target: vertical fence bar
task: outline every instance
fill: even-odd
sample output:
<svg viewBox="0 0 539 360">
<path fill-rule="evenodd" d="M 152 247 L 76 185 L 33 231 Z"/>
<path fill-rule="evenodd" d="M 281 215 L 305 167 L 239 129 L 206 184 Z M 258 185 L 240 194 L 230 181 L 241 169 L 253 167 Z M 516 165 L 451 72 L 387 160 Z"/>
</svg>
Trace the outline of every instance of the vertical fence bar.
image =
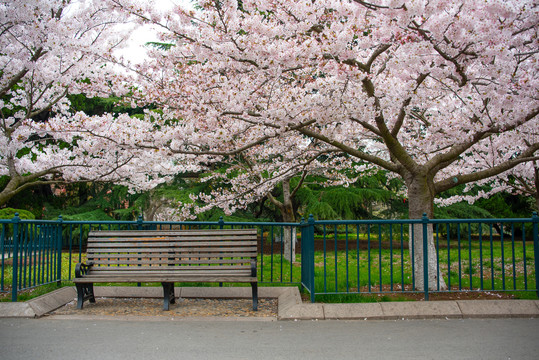
<svg viewBox="0 0 539 360">
<path fill-rule="evenodd" d="M 29 224 L 20 224 L 22 225 L 19 230 L 21 241 L 19 245 L 20 249 L 22 245 L 21 254 L 22 260 L 19 264 L 19 272 L 21 276 L 20 278 L 19 285 L 20 288 L 23 289 L 27 287 L 27 273 L 28 269 L 29 247 L 29 239 L 28 235 L 29 229 L 28 230 Z M 22 266 L 22 272 L 21 269 L 21 264 Z"/>
<path fill-rule="evenodd" d="M 4 292 L 4 284 L 5 264 L 5 260 L 8 255 L 5 250 L 6 244 L 6 230 L 7 224 L 2 224 L 2 229 L 0 237 L 0 247 L 2 251 L 1 255 L 2 255 L 1 263 L 0 290 Z"/>
<path fill-rule="evenodd" d="M 143 228 L 143 216 L 141 215 L 139 215 L 137 219 L 137 230 L 142 230 Z M 141 287 L 142 286 L 141 282 L 138 282 L 137 285 L 137 287 Z M 140 267 L 140 264 L 139 265 Z"/>
<path fill-rule="evenodd" d="M 378 247 L 379 273 L 379 288 L 381 293 L 383 289 L 382 284 L 383 280 L 382 275 L 382 235 L 381 224 L 378 224 Z"/>
<path fill-rule="evenodd" d="M 428 256 L 428 232 L 429 220 L 426 213 L 424 213 L 422 218 L 423 238 L 423 255 L 424 287 L 425 301 L 429 301 L 429 286 L 428 267 L 429 263 Z"/>
<path fill-rule="evenodd" d="M 38 225 L 34 224 L 32 228 L 33 228 L 32 234 L 33 252 L 32 260 L 33 268 L 33 278 L 34 282 L 33 286 L 37 286 L 38 285 L 37 278 L 37 270 L 39 266 L 37 260 L 37 256 L 40 251 L 40 249 L 38 245 Z"/>
<path fill-rule="evenodd" d="M 458 251 L 458 274 L 459 286 L 459 290 L 462 290 L 462 257 L 461 250 L 462 245 L 461 244 L 461 240 L 460 223 L 457 223 L 457 231 Z"/>
<path fill-rule="evenodd" d="M 536 293 L 539 298 L 539 241 L 539 217 L 535 211 L 532 216 L 533 228 L 533 232 L 534 254 L 535 276 L 536 286 Z"/>
<path fill-rule="evenodd" d="M 448 278 L 448 282 L 447 287 L 448 285 L 448 291 L 451 291 L 451 268 L 450 241 L 450 228 L 449 223 L 446 223 L 447 243 L 447 264 L 448 268 L 447 270 Z"/>
<path fill-rule="evenodd" d="M 480 265 L 480 290 L 484 290 L 484 275 L 483 262 L 483 258 L 482 229 L 482 223 L 479 223 L 479 245 Z"/>
<path fill-rule="evenodd" d="M 337 240 L 338 236 L 337 229 L 337 224 L 335 224 L 334 227 L 334 278 L 335 284 L 334 291 L 338 293 L 338 270 L 337 272 L 338 266 L 338 245 Z"/>
<path fill-rule="evenodd" d="M 18 239 L 19 235 L 19 226 L 20 222 L 19 213 L 17 212 L 12 220 L 13 226 L 13 260 L 12 273 L 13 271 L 12 278 L 12 302 L 16 302 L 17 300 L 18 284 L 17 279 L 18 281 L 18 249 L 19 243 Z"/>
<path fill-rule="evenodd" d="M 523 259 L 524 280 L 524 284 L 525 290 L 528 290 L 527 275 L 527 268 L 526 249 L 526 240 L 525 227 L 525 223 L 522 223 L 522 239 L 523 255 L 522 259 Z"/>
<path fill-rule="evenodd" d="M 440 291 L 440 266 L 439 247 L 439 224 L 437 223 L 435 228 L 436 238 L 436 250 L 435 248 L 436 254 L 436 260 L 437 258 L 436 265 L 436 271 L 437 287 L 437 291 Z"/>
<path fill-rule="evenodd" d="M 345 227 L 345 243 L 346 251 L 345 249 L 346 255 L 346 291 L 348 294 L 349 290 L 349 255 L 348 244 L 349 240 L 348 229 L 348 224 L 346 224 Z"/>
<path fill-rule="evenodd" d="M 58 222 L 55 233 L 56 242 L 58 250 L 57 269 L 57 285 L 61 287 L 62 271 L 62 227 L 63 219 L 61 215 L 59 215 Z"/>
<path fill-rule="evenodd" d="M 69 246 L 68 267 L 68 276 L 67 280 L 69 280 L 69 281 L 73 278 L 71 277 L 72 271 L 72 257 L 73 247 L 72 249 L 73 241 L 73 226 L 71 223 L 69 226 Z"/>
<path fill-rule="evenodd" d="M 367 243 L 368 267 L 368 292 L 371 293 L 371 239 L 370 224 L 367 224 L 367 239 L 368 239 Z"/>
<path fill-rule="evenodd" d="M 359 225 L 356 225 L 356 259 L 357 283 L 357 291 L 359 294 L 360 290 L 360 261 L 359 242 Z"/>
<path fill-rule="evenodd" d="M 311 213 L 308 220 L 309 228 L 308 226 L 309 249 L 309 277 L 311 292 L 310 300 L 313 304 L 315 301 L 315 285 L 314 262 L 314 230 L 315 222 L 314 218 Z"/>
<path fill-rule="evenodd" d="M 500 232 L 501 240 L 500 238 L 501 244 L 501 259 L 502 279 L 502 290 L 506 290 L 505 268 L 505 258 L 504 239 L 504 225 L 503 221 L 500 225 Z"/>
<path fill-rule="evenodd" d="M 515 234 L 514 223 L 511 223 L 511 236 L 512 242 L 511 240 L 512 256 L 513 275 L 512 280 L 513 278 L 513 290 L 516 290 L 516 268 L 515 249 Z"/>
<path fill-rule="evenodd" d="M 404 275 L 404 224 L 401 224 L 400 235 L 400 246 L 401 252 L 400 250 L 401 260 L 401 290 L 405 292 Z"/>
<path fill-rule="evenodd" d="M 283 251 L 285 246 L 284 241 L 285 243 L 285 236 L 284 232 L 286 231 L 284 226 L 281 226 L 280 231 L 280 281 L 283 282 L 283 264 L 284 264 L 283 260 L 284 255 L 284 251 Z M 290 258 L 290 262 L 292 259 L 293 258 Z"/>
<path fill-rule="evenodd" d="M 224 220 L 222 216 L 220 216 L 219 219 L 218 223 L 219 227 L 220 230 L 224 229 L 225 223 L 224 225 Z M 223 283 L 221 282 L 219 282 L 219 287 L 223 287 Z"/>
<path fill-rule="evenodd" d="M 413 222 L 409 227 L 409 230 L 411 227 L 411 236 L 409 233 L 410 238 L 409 243 L 411 245 L 411 249 L 408 250 L 411 251 L 411 255 L 412 275 L 412 289 L 415 290 L 415 244 L 414 246 L 415 240 L 415 227 Z"/>
<path fill-rule="evenodd" d="M 270 282 L 273 282 L 273 272 L 274 246 L 274 227 L 272 224 L 270 234 L 271 238 L 270 255 Z"/>
<path fill-rule="evenodd" d="M 325 223 L 323 226 L 323 258 L 324 278 L 324 292 L 327 292 L 327 229 Z"/>
<path fill-rule="evenodd" d="M 489 225 L 489 231 L 490 253 L 491 273 L 491 290 L 495 290 L 494 275 L 494 264 L 493 245 L 493 225 L 491 222 Z"/>
<path fill-rule="evenodd" d="M 261 251 L 260 260 L 260 269 L 261 267 L 260 276 L 260 281 L 263 282 L 264 278 L 264 270 L 263 272 L 264 266 L 264 227 L 262 224 L 261 229 L 261 234 L 260 247 Z M 302 238 L 302 243 L 303 241 L 303 236 Z"/>
<path fill-rule="evenodd" d="M 393 225 L 391 224 L 389 224 L 389 235 L 390 255 L 390 288 L 392 292 L 394 290 L 393 285 Z"/>
<path fill-rule="evenodd" d="M 469 274 L 470 290 L 473 290 L 473 281 L 472 274 L 473 276 L 472 261 L 472 243 L 471 234 L 472 230 L 471 227 L 471 223 L 468 223 L 468 253 L 469 261 L 468 259 L 469 265 Z"/>
</svg>

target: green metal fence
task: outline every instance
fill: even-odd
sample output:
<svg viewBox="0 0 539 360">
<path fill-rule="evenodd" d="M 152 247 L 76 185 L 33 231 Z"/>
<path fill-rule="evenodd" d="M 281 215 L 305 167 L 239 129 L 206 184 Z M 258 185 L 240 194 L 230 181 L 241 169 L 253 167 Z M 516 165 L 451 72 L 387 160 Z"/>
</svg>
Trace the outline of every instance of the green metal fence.
<svg viewBox="0 0 539 360">
<path fill-rule="evenodd" d="M 535 276 L 539 270 L 538 217 L 536 213 L 529 219 L 460 219 L 442 220 L 434 219 L 398 220 L 318 221 L 310 219 L 302 234 L 310 237 L 302 239 L 302 253 L 310 258 L 302 261 L 302 283 L 309 292 L 314 303 L 316 295 L 329 294 L 355 294 L 424 293 L 425 300 L 429 300 L 429 294 L 446 292 L 525 291 L 539 293 L 539 279 Z M 413 224 L 423 227 L 423 255 L 423 287 L 418 289 L 415 265 L 412 260 L 416 251 L 414 244 L 410 239 L 415 237 Z M 436 254 L 436 284 L 429 289 L 428 284 L 429 269 L 427 265 L 429 227 Z"/>
<path fill-rule="evenodd" d="M 0 220 L 2 231 L 0 241 L 1 271 L 0 278 L 0 292 L 12 292 L 12 301 L 17 301 L 17 293 L 22 290 L 54 282 L 71 281 L 74 277 L 74 271 L 76 263 L 84 261 L 89 230 L 187 229 L 258 228 L 258 245 L 259 253 L 258 272 L 259 282 L 263 285 L 277 286 L 282 285 L 299 285 L 301 281 L 300 255 L 295 262 L 291 254 L 296 252 L 293 241 L 285 241 L 286 238 L 297 241 L 300 225 L 296 223 L 240 222 L 226 222 L 221 219 L 214 222 L 155 222 L 143 221 L 141 217 L 135 221 L 63 221 L 61 217 L 56 221 L 20 220 L 17 214 L 12 220 Z"/>
<path fill-rule="evenodd" d="M 54 282 L 61 283 L 61 264 L 62 254 L 61 231 L 61 221 L 32 221 L 20 220 L 17 213 L 13 220 L 0 220 L 1 231 L 0 244 L 1 268 L 0 291 L 12 291 L 12 301 L 16 301 L 18 291 Z"/>
<path fill-rule="evenodd" d="M 56 221 L 22 220 L 17 216 L 10 220 L 0 220 L 1 231 L 0 246 L 1 265 L 0 292 L 11 292 L 12 301 L 16 301 L 18 291 L 45 284 L 72 280 L 76 263 L 85 260 L 86 242 L 90 229 L 115 230 L 143 229 L 258 228 L 259 280 L 263 285 L 301 285 L 309 294 L 312 302 L 319 294 L 374 294 L 422 292 L 427 300 L 431 293 L 465 291 L 521 291 L 538 292 L 539 286 L 536 275 L 539 269 L 538 217 L 535 212 L 530 219 L 478 219 L 440 220 L 436 219 L 396 220 L 318 221 L 311 216 L 300 223 L 236 222 L 217 221 L 213 222 L 146 222 L 140 218 L 135 221 L 63 221 L 61 217 Z M 427 229 L 431 229 L 436 255 L 436 283 L 434 289 L 417 288 L 415 263 L 411 260 L 416 252 L 413 243 L 417 226 L 423 227 L 423 242 L 428 242 Z M 423 265 L 424 284 L 428 284 L 428 269 L 424 260 Z M 423 259 L 428 259 L 427 246 L 423 246 Z"/>
</svg>

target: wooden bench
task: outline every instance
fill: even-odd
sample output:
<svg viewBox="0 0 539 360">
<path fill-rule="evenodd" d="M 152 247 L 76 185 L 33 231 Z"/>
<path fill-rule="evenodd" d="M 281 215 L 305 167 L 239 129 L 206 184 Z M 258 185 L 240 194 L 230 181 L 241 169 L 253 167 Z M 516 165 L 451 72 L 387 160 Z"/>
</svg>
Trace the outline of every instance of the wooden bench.
<svg viewBox="0 0 539 360">
<path fill-rule="evenodd" d="M 257 278 L 257 229 L 218 229 L 220 230 L 112 231 L 90 231 L 87 250 L 87 264 L 81 263 L 76 265 L 74 281 L 76 285 L 78 296 L 77 308 L 82 309 L 84 301 L 95 302 L 93 283 L 128 283 L 159 282 L 163 285 L 164 299 L 164 310 L 169 310 L 169 304 L 175 302 L 174 289 L 174 282 L 217 282 L 250 283 L 252 288 L 253 309 L 257 310 L 258 299 Z"/>
</svg>

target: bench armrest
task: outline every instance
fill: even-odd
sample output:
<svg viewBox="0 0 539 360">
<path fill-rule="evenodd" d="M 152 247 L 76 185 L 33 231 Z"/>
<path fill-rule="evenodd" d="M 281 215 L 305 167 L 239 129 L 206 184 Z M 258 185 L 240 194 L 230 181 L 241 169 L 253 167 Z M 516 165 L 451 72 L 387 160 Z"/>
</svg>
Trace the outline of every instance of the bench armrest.
<svg viewBox="0 0 539 360">
<path fill-rule="evenodd" d="M 255 259 L 251 259 L 250 263 L 251 267 L 251 276 L 253 277 L 257 277 L 257 260 Z"/>
<path fill-rule="evenodd" d="M 75 273 L 75 277 L 77 278 L 81 278 L 88 273 L 93 264 L 94 263 L 90 262 L 87 264 L 82 263 L 78 263 L 76 264 Z"/>
</svg>

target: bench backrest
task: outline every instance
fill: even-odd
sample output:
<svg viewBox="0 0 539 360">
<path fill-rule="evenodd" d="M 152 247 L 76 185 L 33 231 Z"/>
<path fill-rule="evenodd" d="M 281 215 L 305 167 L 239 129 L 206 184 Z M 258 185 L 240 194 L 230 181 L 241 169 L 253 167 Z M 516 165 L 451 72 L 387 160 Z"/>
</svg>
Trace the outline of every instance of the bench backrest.
<svg viewBox="0 0 539 360">
<path fill-rule="evenodd" d="M 257 259 L 257 229 L 220 229 L 216 230 L 176 230 L 112 231 L 90 231 L 87 249 L 87 257 L 88 263 L 93 263 L 94 267 L 112 267 L 116 270 L 145 270 L 158 269 L 166 266 L 168 270 L 181 267 L 188 267 L 193 270 L 200 268 L 218 267 L 222 269 L 239 269 L 248 267 L 251 261 Z"/>
</svg>

